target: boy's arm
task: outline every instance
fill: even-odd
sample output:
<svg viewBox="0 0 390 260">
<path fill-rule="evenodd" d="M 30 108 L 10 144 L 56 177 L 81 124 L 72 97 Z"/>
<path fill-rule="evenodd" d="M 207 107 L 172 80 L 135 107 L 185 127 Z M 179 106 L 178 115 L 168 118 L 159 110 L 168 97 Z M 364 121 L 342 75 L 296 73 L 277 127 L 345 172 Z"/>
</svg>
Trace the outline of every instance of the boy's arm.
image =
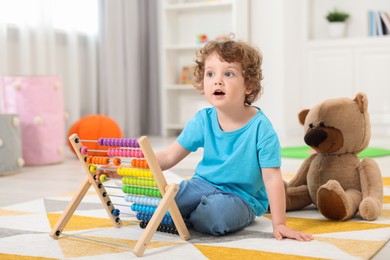
<svg viewBox="0 0 390 260">
<path fill-rule="evenodd" d="M 184 148 L 176 141 L 175 140 L 172 144 L 165 149 L 161 151 L 156 153 L 156 156 L 161 168 L 163 171 L 168 169 L 174 166 L 187 156 L 190 152 Z M 104 168 L 97 170 L 95 177 L 96 181 L 100 181 L 100 177 L 103 173 L 106 177 L 111 178 L 119 178 L 123 177 L 119 175 L 115 172 L 117 171 L 109 170 L 104 170 Z"/>
<path fill-rule="evenodd" d="M 190 154 L 190 151 L 189 151 L 184 148 L 176 141 L 175 140 L 172 144 L 165 149 L 156 153 L 156 156 L 161 168 L 163 171 L 168 169 L 174 166 L 182 160 L 188 155 Z"/>
<path fill-rule="evenodd" d="M 284 237 L 296 239 L 300 241 L 309 241 L 313 239 L 312 235 L 290 229 L 286 225 L 286 216 L 285 214 L 286 210 L 285 191 L 282 177 L 280 168 L 262 168 L 262 173 L 269 201 L 271 214 L 272 219 L 273 231 L 275 238 L 280 240 Z"/>
</svg>

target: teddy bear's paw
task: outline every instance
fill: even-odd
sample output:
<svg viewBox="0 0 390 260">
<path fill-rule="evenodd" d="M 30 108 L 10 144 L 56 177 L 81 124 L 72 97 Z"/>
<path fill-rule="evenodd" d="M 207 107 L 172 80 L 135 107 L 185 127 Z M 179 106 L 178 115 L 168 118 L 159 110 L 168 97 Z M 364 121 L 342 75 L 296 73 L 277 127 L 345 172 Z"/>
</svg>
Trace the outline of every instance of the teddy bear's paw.
<svg viewBox="0 0 390 260">
<path fill-rule="evenodd" d="M 361 217 L 365 220 L 371 221 L 376 219 L 380 214 L 381 213 L 382 203 L 377 198 L 371 197 L 367 197 L 363 199 L 359 206 L 359 212 Z"/>
<path fill-rule="evenodd" d="M 311 204 L 312 204 L 312 202 L 308 189 L 306 185 L 302 185 L 298 187 L 290 187 L 286 189 L 286 210 L 288 211 L 301 209 Z"/>
<path fill-rule="evenodd" d="M 329 185 L 325 185 L 319 188 L 317 195 L 317 206 L 321 214 L 327 218 L 333 220 L 337 220 L 337 221 L 346 219 L 347 215 L 347 210 L 343 199 L 339 189 L 340 188 L 342 189 L 338 182 L 334 181 Z"/>
</svg>

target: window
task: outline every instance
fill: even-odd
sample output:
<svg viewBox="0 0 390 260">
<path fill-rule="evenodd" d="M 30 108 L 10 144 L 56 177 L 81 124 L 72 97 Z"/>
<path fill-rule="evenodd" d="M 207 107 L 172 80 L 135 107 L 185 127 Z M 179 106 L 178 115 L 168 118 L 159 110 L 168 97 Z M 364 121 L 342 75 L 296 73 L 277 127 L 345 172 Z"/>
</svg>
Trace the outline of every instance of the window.
<svg viewBox="0 0 390 260">
<path fill-rule="evenodd" d="M 27 26 L 31 27 L 36 26 L 40 26 L 50 24 L 56 29 L 66 31 L 73 30 L 88 34 L 96 34 L 98 29 L 98 0 L 11 0 L 0 0 L 0 22 L 17 26 Z"/>
</svg>

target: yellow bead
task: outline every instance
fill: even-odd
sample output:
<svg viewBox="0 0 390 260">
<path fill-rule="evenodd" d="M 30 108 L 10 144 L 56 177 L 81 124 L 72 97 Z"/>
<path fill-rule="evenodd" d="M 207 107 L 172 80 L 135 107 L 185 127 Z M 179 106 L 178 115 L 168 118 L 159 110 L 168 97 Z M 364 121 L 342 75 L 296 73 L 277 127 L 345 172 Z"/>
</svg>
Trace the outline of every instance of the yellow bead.
<svg viewBox="0 0 390 260">
<path fill-rule="evenodd" d="M 89 168 L 89 171 L 92 173 L 96 173 L 97 169 L 97 166 L 93 165 L 92 164 Z"/>
</svg>

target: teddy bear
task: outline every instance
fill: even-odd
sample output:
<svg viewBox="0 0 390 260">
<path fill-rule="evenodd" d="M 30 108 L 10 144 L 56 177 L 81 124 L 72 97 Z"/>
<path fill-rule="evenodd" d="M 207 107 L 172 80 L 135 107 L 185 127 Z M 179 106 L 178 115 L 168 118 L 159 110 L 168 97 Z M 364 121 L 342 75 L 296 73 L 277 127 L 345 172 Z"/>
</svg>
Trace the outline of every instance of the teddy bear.
<svg viewBox="0 0 390 260">
<path fill-rule="evenodd" d="M 312 108 L 303 110 L 298 115 L 299 121 L 304 127 L 304 142 L 313 149 L 313 153 L 302 163 L 298 171 L 292 180 L 285 184 L 286 192 L 286 210 L 293 210 L 301 209 L 311 204 L 315 205 L 323 216 L 330 220 L 341 221 L 351 219 L 359 212 L 361 218 L 368 221 L 375 220 L 380 214 L 383 202 L 383 186 L 381 172 L 379 167 L 375 160 L 368 158 L 360 159 L 357 155 L 369 145 L 371 134 L 371 128 L 368 110 L 368 102 L 366 93 L 357 93 L 354 99 L 348 98 L 339 98 L 325 100 Z"/>
</svg>

